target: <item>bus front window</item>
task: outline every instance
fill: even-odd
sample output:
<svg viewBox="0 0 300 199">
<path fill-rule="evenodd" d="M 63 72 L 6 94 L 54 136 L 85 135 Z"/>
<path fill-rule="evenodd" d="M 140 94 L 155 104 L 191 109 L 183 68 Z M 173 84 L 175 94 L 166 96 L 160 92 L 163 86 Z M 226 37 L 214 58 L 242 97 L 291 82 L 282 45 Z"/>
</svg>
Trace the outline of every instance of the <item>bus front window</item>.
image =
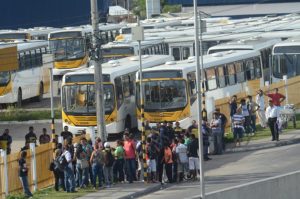
<svg viewBox="0 0 300 199">
<path fill-rule="evenodd" d="M 287 75 L 288 78 L 290 78 L 300 74 L 300 66 L 299 68 L 300 60 L 300 55 L 298 54 L 283 54 L 281 55 L 274 55 L 273 73 L 274 77 L 278 78 L 282 78 L 284 76 L 282 75 Z"/>
<path fill-rule="evenodd" d="M 66 60 L 79 59 L 84 57 L 85 55 L 85 49 L 84 42 L 83 38 L 72 38 L 68 39 L 64 39 L 50 40 L 50 46 L 51 50 L 54 55 L 54 57 L 55 61 L 61 61 Z"/>
<path fill-rule="evenodd" d="M 9 83 L 10 79 L 10 72 L 0 72 L 0 86 L 5 86 Z"/>
<path fill-rule="evenodd" d="M 187 103 L 186 89 L 186 85 L 184 81 L 182 80 L 164 80 L 162 81 L 152 81 L 146 82 L 142 85 L 144 85 L 145 99 L 145 110 L 152 110 L 150 111 L 163 110 L 176 109 L 185 107 Z"/>
<path fill-rule="evenodd" d="M 91 84 L 84 84 L 86 85 L 79 84 L 81 85 L 78 84 L 74 85 L 67 85 L 63 87 L 63 94 L 62 92 L 63 97 L 62 102 L 63 106 L 63 110 L 67 113 L 72 114 L 94 115 L 96 113 L 96 109 L 95 86 Z M 106 114 L 110 114 L 114 109 L 115 104 L 114 102 L 114 98 L 113 85 L 108 84 L 104 84 L 103 87 L 104 91 L 105 113 Z"/>
</svg>

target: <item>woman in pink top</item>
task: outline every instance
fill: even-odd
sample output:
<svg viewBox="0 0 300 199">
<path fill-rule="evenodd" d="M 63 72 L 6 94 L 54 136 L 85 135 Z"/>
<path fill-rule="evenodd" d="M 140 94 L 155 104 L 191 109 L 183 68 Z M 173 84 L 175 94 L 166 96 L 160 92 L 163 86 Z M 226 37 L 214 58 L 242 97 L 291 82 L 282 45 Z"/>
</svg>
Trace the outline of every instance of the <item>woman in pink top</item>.
<svg viewBox="0 0 300 199">
<path fill-rule="evenodd" d="M 133 139 L 133 135 L 131 134 L 126 133 L 125 135 L 124 133 L 125 138 L 124 145 L 125 159 L 126 171 L 127 177 L 127 181 L 129 181 L 129 183 L 133 183 L 133 182 L 136 178 L 136 158 L 135 154 L 136 148 L 135 143 Z"/>
</svg>

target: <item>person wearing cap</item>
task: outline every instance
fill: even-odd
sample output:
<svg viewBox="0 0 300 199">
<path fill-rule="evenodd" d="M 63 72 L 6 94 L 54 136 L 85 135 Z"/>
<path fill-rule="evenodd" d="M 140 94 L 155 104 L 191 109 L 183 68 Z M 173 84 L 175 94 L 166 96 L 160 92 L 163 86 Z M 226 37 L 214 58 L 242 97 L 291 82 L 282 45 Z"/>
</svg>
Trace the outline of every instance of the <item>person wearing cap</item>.
<svg viewBox="0 0 300 199">
<path fill-rule="evenodd" d="M 113 177 L 113 170 L 114 158 L 112 154 L 112 149 L 111 151 L 110 144 L 107 142 L 105 142 L 104 147 L 104 163 L 103 170 L 106 186 L 108 188 L 110 188 L 114 180 Z"/>
<path fill-rule="evenodd" d="M 266 95 L 272 100 L 273 105 L 277 106 L 281 106 L 281 102 L 283 102 L 286 98 L 285 96 L 278 92 L 279 91 L 278 88 L 273 89 L 275 90 L 275 93 L 270 93 Z"/>
<path fill-rule="evenodd" d="M 266 119 L 267 117 L 269 127 L 271 131 L 272 137 L 272 141 L 276 141 L 275 140 L 279 141 L 279 136 L 277 123 L 277 119 L 279 116 L 279 112 L 278 107 L 273 104 L 273 100 L 269 100 L 269 105 L 266 110 Z"/>
<path fill-rule="evenodd" d="M 257 115 L 259 119 L 261 127 L 264 128 L 268 127 L 267 126 L 267 120 L 265 114 L 265 104 L 264 100 L 265 101 L 263 92 L 260 88 L 257 92 L 258 94 L 256 96 L 256 102 L 259 106 L 258 110 L 257 111 Z"/>
</svg>

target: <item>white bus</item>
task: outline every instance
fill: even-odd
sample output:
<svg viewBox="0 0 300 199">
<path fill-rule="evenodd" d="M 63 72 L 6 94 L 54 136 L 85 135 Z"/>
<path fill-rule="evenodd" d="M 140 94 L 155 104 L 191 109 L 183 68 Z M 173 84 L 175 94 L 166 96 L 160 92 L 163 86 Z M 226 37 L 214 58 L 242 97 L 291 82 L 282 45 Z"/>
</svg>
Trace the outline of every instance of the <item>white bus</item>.
<svg viewBox="0 0 300 199">
<path fill-rule="evenodd" d="M 8 69 L 5 71 L 0 72 L 0 104 L 8 104 L 17 103 L 17 107 L 21 107 L 23 100 L 35 97 L 39 102 L 43 97 L 44 93 L 48 92 L 49 88 L 49 69 L 52 65 L 52 58 L 51 54 L 47 54 L 47 48 L 48 46 L 46 41 L 29 41 L 31 42 L 16 43 L 17 51 L 9 53 L 9 55 L 2 57 L 2 64 L 4 59 L 10 60 L 12 56 L 16 57 L 17 61 L 18 67 L 13 69 Z"/>
<path fill-rule="evenodd" d="M 187 60 L 170 62 L 166 64 L 143 70 L 144 102 L 144 111 L 145 119 L 149 121 L 151 126 L 156 123 L 164 121 L 173 122 L 179 121 L 183 129 L 186 128 L 191 124 L 191 121 L 197 118 L 196 81 L 196 69 L 194 57 L 192 57 Z M 226 99 L 230 96 L 246 90 L 254 92 L 263 85 L 262 77 L 261 56 L 259 52 L 255 51 L 227 51 L 204 56 L 203 60 L 205 75 L 204 89 L 206 97 L 205 98 L 206 108 L 209 120 L 214 109 L 214 101 L 220 99 Z M 140 104 L 138 103 L 137 112 L 138 118 L 140 118 Z M 140 102 L 139 97 L 139 86 L 137 86 L 137 103 Z M 141 128 L 141 123 L 138 119 L 138 127 Z M 139 84 L 138 80 L 139 76 L 137 72 L 137 84 Z"/>
<path fill-rule="evenodd" d="M 105 109 L 105 115 L 106 127 L 108 134 L 113 134 L 123 132 L 125 128 L 133 128 L 137 126 L 137 122 L 135 108 L 135 74 L 139 67 L 139 59 L 136 57 L 128 57 L 117 60 L 113 60 L 102 65 L 103 71 L 103 78 Z M 74 134 L 80 133 L 84 128 L 89 133 L 91 128 L 97 126 L 96 115 L 95 93 L 94 80 L 94 68 L 90 67 L 82 70 L 65 74 L 62 80 L 62 93 L 61 97 L 62 101 L 62 122 L 63 126 L 68 126 L 70 131 Z M 142 65 L 144 69 L 162 64 L 173 59 L 173 57 L 165 55 L 144 55 L 142 58 Z"/>
<path fill-rule="evenodd" d="M 270 82 L 277 82 L 283 79 L 283 76 L 286 75 L 288 79 L 295 77 L 300 75 L 300 37 L 295 37 L 297 38 L 292 38 L 274 45 L 272 53 L 273 58 L 272 59 L 272 81 Z"/>
</svg>

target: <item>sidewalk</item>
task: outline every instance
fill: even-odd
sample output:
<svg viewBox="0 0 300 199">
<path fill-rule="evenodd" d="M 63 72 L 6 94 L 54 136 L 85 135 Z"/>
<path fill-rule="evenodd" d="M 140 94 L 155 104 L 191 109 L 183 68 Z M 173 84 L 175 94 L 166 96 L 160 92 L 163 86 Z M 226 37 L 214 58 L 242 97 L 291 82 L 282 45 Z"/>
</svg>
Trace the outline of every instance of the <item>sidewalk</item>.
<svg viewBox="0 0 300 199">
<path fill-rule="evenodd" d="M 298 129 L 299 130 L 282 131 L 284 132 L 279 134 L 279 141 L 271 141 L 271 134 L 270 137 L 257 140 L 251 140 L 252 137 L 244 137 L 240 147 L 235 147 L 234 143 L 227 144 L 226 147 L 225 153 L 243 152 L 248 151 L 249 151 L 265 149 L 287 145 L 293 144 L 300 143 L 300 130 Z"/>
<path fill-rule="evenodd" d="M 81 197 L 77 198 L 78 199 L 99 199 L 97 198 L 106 199 L 112 199 L 110 198 L 119 199 L 130 199 L 139 197 L 159 190 L 162 189 L 161 183 L 150 184 L 146 184 L 143 182 L 136 182 L 132 184 L 126 184 L 128 183 L 123 184 L 119 184 L 115 185 L 110 188 L 106 189 L 102 189 L 97 192 L 91 193 Z M 168 185 L 163 185 L 166 187 L 162 187 L 164 188 L 168 187 Z"/>
</svg>

